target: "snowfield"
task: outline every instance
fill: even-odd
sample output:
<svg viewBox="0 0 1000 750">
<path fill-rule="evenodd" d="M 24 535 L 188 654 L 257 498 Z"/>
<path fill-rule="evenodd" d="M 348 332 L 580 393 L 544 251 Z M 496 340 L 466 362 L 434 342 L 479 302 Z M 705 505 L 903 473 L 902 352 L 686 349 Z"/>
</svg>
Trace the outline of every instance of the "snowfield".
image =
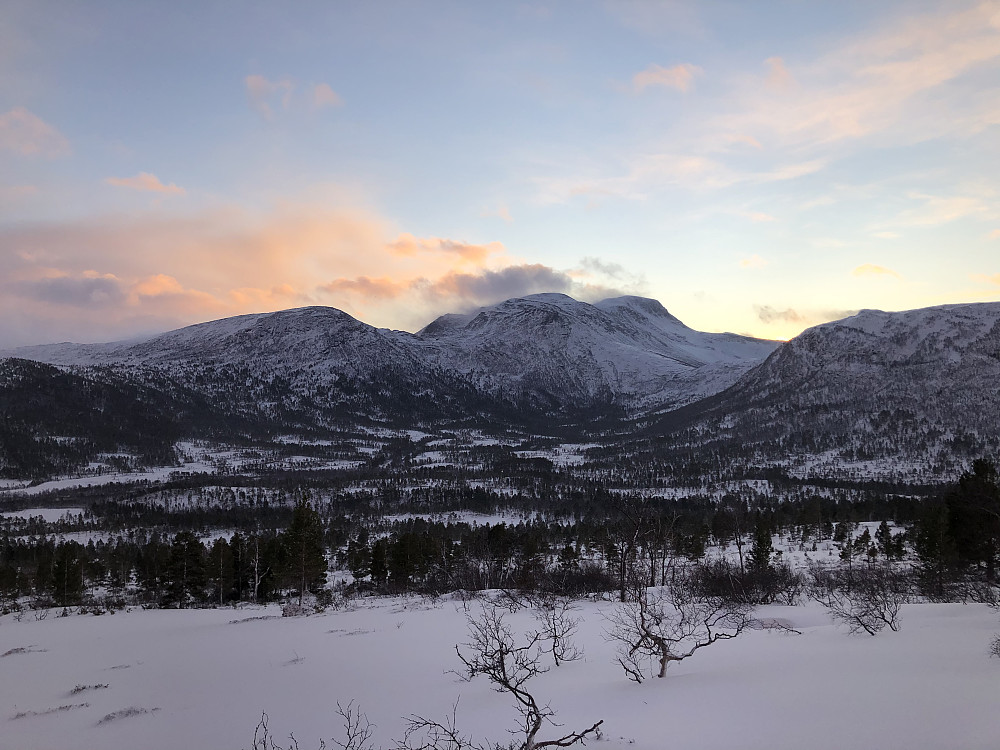
<svg viewBox="0 0 1000 750">
<path fill-rule="evenodd" d="M 47 619 L 0 617 L 0 749 L 58 748 L 119 749 L 249 748 L 263 710 L 278 741 L 293 733 L 304 750 L 341 735 L 335 704 L 356 701 L 377 727 L 375 741 L 389 747 L 403 733 L 403 717 L 414 713 L 442 721 L 458 698 L 458 726 L 479 740 L 505 741 L 517 718 L 509 696 L 495 692 L 483 677 L 465 683 L 452 671 L 461 666 L 453 648 L 468 639 L 462 602 L 409 597 L 362 600 L 355 609 L 282 619 L 279 607 L 203 610 L 139 610 L 102 616 L 49 614 Z M 982 605 L 914 604 L 903 607 L 900 632 L 857 637 L 834 625 L 819 605 L 759 608 L 758 617 L 781 619 L 802 635 L 758 630 L 703 650 L 670 668 L 665 679 L 630 683 L 613 660 L 613 646 L 603 639 L 603 614 L 617 605 L 610 602 L 581 602 L 576 615 L 583 618 L 576 642 L 585 649 L 585 659 L 554 667 L 528 684 L 540 702 L 549 701 L 563 727 L 543 729 L 542 740 L 604 720 L 602 740 L 588 740 L 588 747 L 651 750 L 879 748 L 993 750 L 1000 745 L 1000 714 L 995 703 L 1000 661 L 987 657 L 988 645 L 1000 626 L 996 612 Z M 535 625 L 530 609 L 506 617 L 516 632 Z M 468 611 L 476 613 L 482 604 L 472 601 Z"/>
</svg>

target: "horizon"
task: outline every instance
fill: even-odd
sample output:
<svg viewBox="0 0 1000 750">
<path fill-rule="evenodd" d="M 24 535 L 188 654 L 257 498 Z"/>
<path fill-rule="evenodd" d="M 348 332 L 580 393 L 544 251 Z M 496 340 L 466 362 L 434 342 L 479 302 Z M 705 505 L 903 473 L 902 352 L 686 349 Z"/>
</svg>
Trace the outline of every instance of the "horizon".
<svg viewBox="0 0 1000 750">
<path fill-rule="evenodd" d="M 441 315 L 551 290 L 588 302 L 625 294 L 669 301 L 670 312 L 693 328 L 780 340 L 861 309 L 902 310 L 1000 299 L 1000 0 L 814 4 L 780 0 L 749 6 L 736 2 L 548 2 L 487 6 L 440 0 L 417 5 L 307 2 L 290 9 L 260 2 L 242 6 L 101 2 L 82 7 L 60 0 L 13 0 L 0 27 L 0 350 L 50 341 L 111 342 L 239 315 L 318 305 L 334 307 L 377 327 L 414 331 Z"/>
<path fill-rule="evenodd" d="M 58 341 L 38 342 L 0 349 L 0 356 L 34 348 L 66 345 L 77 346 L 93 346 L 144 342 L 173 332 L 242 317 L 257 317 L 313 309 L 332 309 L 345 314 L 357 321 L 378 330 L 388 330 L 415 335 L 442 317 L 450 315 L 466 316 L 514 301 L 553 295 L 565 297 L 579 303 L 595 306 L 616 299 L 632 298 L 653 301 L 661 305 L 666 312 L 688 328 L 693 328 L 671 312 L 669 307 L 656 298 L 633 294 L 619 295 L 592 302 L 585 302 L 562 292 L 538 292 L 509 298 L 490 305 L 485 305 L 463 311 L 445 311 L 413 329 L 390 328 L 385 326 L 377 326 L 332 305 L 306 305 L 292 308 L 244 313 L 224 317 L 192 322 L 176 328 L 139 333 L 124 339 L 85 341 Z M 965 302 L 961 303 L 948 303 L 904 310 L 884 310 L 876 308 L 865 308 L 849 311 L 842 317 L 807 327 L 801 333 L 817 326 L 848 319 L 865 312 L 900 314 L 935 308 L 989 304 L 991 302 Z M 786 343 L 798 335 L 785 339 L 775 338 L 767 339 L 731 330 L 718 330 L 708 331 L 693 329 L 703 333 L 731 334 L 782 343 Z"/>
</svg>

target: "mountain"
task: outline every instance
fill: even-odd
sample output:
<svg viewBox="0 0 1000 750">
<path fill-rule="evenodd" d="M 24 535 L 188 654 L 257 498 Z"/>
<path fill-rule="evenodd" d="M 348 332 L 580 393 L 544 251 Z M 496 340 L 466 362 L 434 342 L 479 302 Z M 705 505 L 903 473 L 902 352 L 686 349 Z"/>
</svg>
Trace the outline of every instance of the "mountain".
<svg viewBox="0 0 1000 750">
<path fill-rule="evenodd" d="M 93 345 L 62 344 L 15 350 L 16 359 L 0 360 L 0 470 L 16 475 L 19 466 L 64 466 L 116 450 L 149 457 L 167 454 L 172 440 L 194 437 L 226 442 L 270 441 L 289 434 L 328 439 L 361 428 L 436 429 L 466 427 L 495 435 L 511 428 L 573 440 L 602 435 L 612 461 L 645 449 L 654 460 L 688 463 L 714 457 L 719 465 L 796 466 L 802 471 L 852 471 L 870 461 L 912 472 L 944 473 L 959 457 L 977 457 L 1000 448 L 1000 303 L 952 305 L 895 313 L 867 310 L 849 318 L 811 328 L 786 344 L 692 330 L 652 299 L 620 297 L 589 305 L 555 293 L 511 299 L 470 313 L 443 315 L 415 334 L 375 328 L 333 308 L 309 307 L 198 324 L 140 341 Z M 19 446 L 30 444 L 31 459 L 17 459 Z"/>
<path fill-rule="evenodd" d="M 726 388 L 775 349 L 779 343 L 729 334 L 701 333 L 687 327 L 654 300 L 637 297 L 619 297 L 588 305 L 561 294 L 542 294 L 510 300 L 466 316 L 446 315 L 436 320 L 415 335 L 441 367 L 461 374 L 482 390 L 493 395 L 512 394 L 537 409 L 565 409 L 566 404 L 586 404 L 591 407 L 616 406 L 628 412 L 658 408 L 673 408 Z"/>
<path fill-rule="evenodd" d="M 131 371 L 138 377 L 152 370 L 217 397 L 239 398 L 233 389 L 244 389 L 247 403 L 272 403 L 285 385 L 297 398 L 310 393 L 314 403 L 345 404 L 352 394 L 368 393 L 354 411 L 378 418 L 404 404 L 430 414 L 442 410 L 448 414 L 448 401 L 476 402 L 489 412 L 489 404 L 541 413 L 577 414 L 679 405 L 723 389 L 774 350 L 778 343 L 727 334 L 700 333 L 683 325 L 654 300 L 626 296 L 590 305 L 560 294 L 543 294 L 509 300 L 469 315 L 444 315 L 416 334 L 373 328 L 334 308 L 310 307 L 265 314 L 247 315 L 191 326 L 142 341 L 92 345 L 64 344 L 23 348 L 12 352 L 18 357 L 66 367 L 110 366 Z"/>
<path fill-rule="evenodd" d="M 662 434 L 684 435 L 687 441 L 694 432 L 717 444 L 737 446 L 745 453 L 773 459 L 809 455 L 812 461 L 855 462 L 890 459 L 937 470 L 956 457 L 977 457 L 1000 449 L 1000 302 L 941 306 L 903 312 L 864 310 L 848 318 L 810 328 L 781 347 L 726 391 L 660 419 L 651 429 Z"/>
</svg>

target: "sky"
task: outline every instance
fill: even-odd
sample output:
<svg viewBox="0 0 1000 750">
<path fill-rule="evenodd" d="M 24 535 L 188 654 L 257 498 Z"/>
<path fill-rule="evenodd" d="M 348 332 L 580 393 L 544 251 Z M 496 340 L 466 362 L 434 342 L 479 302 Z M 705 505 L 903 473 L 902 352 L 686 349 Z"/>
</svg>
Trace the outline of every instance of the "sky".
<svg viewBox="0 0 1000 750">
<path fill-rule="evenodd" d="M 1000 301 L 1000 2 L 900 2 L 569 0 L 562 2 L 178 2 L 4 0 L 0 5 L 0 347 L 52 342 L 116 340 L 238 314 L 314 305 L 333 305 L 372 325 L 415 331 L 438 316 L 537 292 L 562 292 L 586 302 L 629 293 L 654 298 L 692 328 L 780 339 L 864 308 L 903 310 L 939 304 Z"/>
</svg>

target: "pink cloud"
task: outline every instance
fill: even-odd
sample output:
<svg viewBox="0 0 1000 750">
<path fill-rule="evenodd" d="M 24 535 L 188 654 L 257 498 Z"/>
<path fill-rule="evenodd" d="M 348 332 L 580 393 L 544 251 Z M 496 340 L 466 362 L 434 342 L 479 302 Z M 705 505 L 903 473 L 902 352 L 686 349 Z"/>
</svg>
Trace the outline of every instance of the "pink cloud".
<svg viewBox="0 0 1000 750">
<path fill-rule="evenodd" d="M 633 76 L 632 81 L 633 91 L 639 93 L 650 87 L 661 87 L 672 88 L 682 92 L 687 92 L 693 85 L 695 75 L 701 73 L 701 68 L 691 64 L 685 63 L 668 68 L 653 64 Z"/>
<path fill-rule="evenodd" d="M 312 90 L 312 104 L 315 109 L 321 109 L 327 107 L 335 107 L 343 105 L 343 99 L 326 83 L 315 84 Z"/>
<path fill-rule="evenodd" d="M 417 238 L 408 233 L 403 233 L 389 247 L 396 254 L 402 256 L 413 256 L 419 253 L 429 253 L 452 254 L 466 261 L 482 265 L 491 255 L 503 254 L 504 250 L 502 243 L 495 242 L 484 245 L 471 244 L 454 240 L 434 237 L 428 238 Z"/>
<path fill-rule="evenodd" d="M 128 178 L 120 178 L 110 177 L 105 180 L 106 183 L 114 186 L 128 188 L 133 190 L 166 194 L 184 195 L 187 191 L 173 183 L 166 185 L 162 183 L 158 177 L 153 174 L 145 172 L 141 172 L 135 176 Z"/>
<path fill-rule="evenodd" d="M 71 151 L 68 140 L 55 128 L 25 108 L 18 106 L 0 115 L 0 149 L 7 150 L 26 156 L 41 156 L 52 158 L 68 155 Z"/>
<path fill-rule="evenodd" d="M 252 108 L 256 111 L 265 119 L 269 120 L 273 117 L 274 111 L 272 105 L 275 100 L 279 101 L 283 109 L 288 109 L 296 85 L 288 78 L 272 81 L 259 74 L 247 75 L 244 80 L 245 89 Z"/>
</svg>

